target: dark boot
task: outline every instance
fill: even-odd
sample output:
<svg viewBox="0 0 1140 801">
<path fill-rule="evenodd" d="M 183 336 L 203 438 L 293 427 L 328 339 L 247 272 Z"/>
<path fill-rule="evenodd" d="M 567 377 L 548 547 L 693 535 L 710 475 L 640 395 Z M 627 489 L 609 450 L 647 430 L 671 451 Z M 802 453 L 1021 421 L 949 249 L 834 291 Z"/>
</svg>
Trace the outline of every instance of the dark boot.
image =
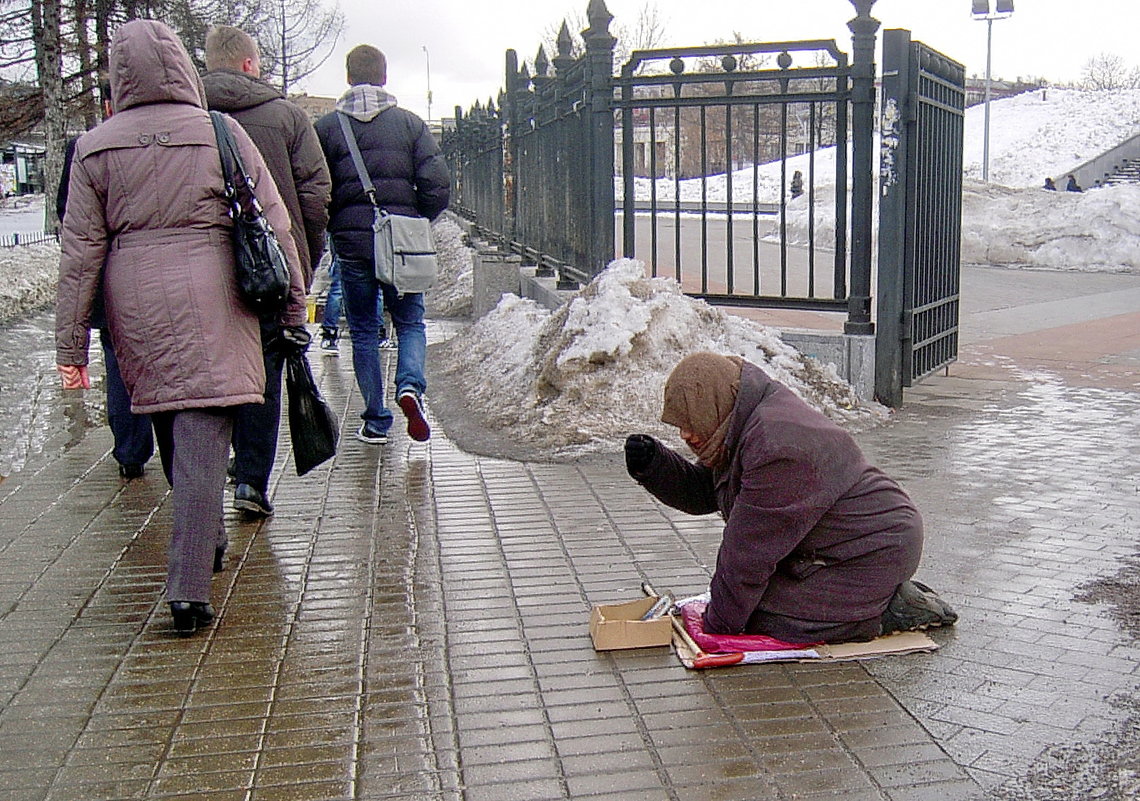
<svg viewBox="0 0 1140 801">
<path fill-rule="evenodd" d="M 951 607 L 926 585 L 913 581 L 907 581 L 899 586 L 882 616 L 882 635 L 900 631 L 924 630 L 929 628 L 954 625 L 958 617 Z"/>
</svg>

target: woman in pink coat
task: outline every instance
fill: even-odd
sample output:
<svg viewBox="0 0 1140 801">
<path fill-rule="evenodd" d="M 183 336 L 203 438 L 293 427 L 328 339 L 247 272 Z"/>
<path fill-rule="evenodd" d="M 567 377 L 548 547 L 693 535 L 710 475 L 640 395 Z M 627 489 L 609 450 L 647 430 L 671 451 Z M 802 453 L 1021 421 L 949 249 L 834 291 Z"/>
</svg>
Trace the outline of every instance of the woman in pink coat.
<svg viewBox="0 0 1140 801">
<path fill-rule="evenodd" d="M 186 635 L 214 618 L 209 596 L 211 571 L 220 569 L 226 541 L 223 523 L 223 496 L 234 406 L 263 401 L 264 377 L 258 321 L 237 295 L 234 263 L 219 154 L 201 83 L 188 55 L 175 33 L 162 22 L 138 20 L 124 24 L 115 32 L 108 58 L 114 115 L 79 139 L 72 168 L 67 214 L 63 225 L 56 319 L 57 362 L 65 388 L 86 387 L 91 308 L 98 292 L 103 291 L 109 328 L 135 413 L 152 413 L 164 469 L 173 490 L 173 520 L 166 591 L 176 629 Z M 240 125 L 227 120 L 269 219 L 289 257 L 293 287 L 280 324 L 294 327 L 305 322 L 304 291 L 287 213 L 261 156 Z"/>
</svg>

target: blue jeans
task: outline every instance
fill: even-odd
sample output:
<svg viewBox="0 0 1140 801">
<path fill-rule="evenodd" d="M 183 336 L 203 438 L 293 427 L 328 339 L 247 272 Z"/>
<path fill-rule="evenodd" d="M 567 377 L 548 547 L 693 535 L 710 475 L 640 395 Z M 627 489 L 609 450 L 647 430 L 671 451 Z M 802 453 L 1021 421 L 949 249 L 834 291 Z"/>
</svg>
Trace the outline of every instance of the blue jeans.
<svg viewBox="0 0 1140 801">
<path fill-rule="evenodd" d="M 321 328 L 324 333 L 332 335 L 335 340 L 339 327 L 339 323 L 342 311 L 342 303 L 343 293 L 340 275 L 339 259 L 334 254 L 331 258 L 329 268 L 330 283 L 326 291 L 326 297 L 324 311 L 321 323 Z M 383 329 L 382 320 L 384 305 L 382 296 L 378 295 L 378 304 L 377 317 L 382 322 L 378 330 Z"/>
<path fill-rule="evenodd" d="M 392 286 L 381 283 L 376 279 L 372 260 L 361 261 L 340 258 L 340 275 L 345 309 L 352 340 L 353 366 L 358 385 L 365 402 L 365 411 L 360 415 L 370 430 L 385 434 L 392 425 L 393 415 L 384 402 L 383 377 L 380 359 L 378 335 L 380 308 L 385 308 L 390 315 L 397 336 L 398 346 L 395 378 L 397 395 L 406 388 L 422 394 L 426 388 L 424 373 L 426 341 L 423 294 L 409 293 L 400 296 Z M 382 298 L 383 307 L 377 303 Z"/>
<path fill-rule="evenodd" d="M 340 276 L 339 259 L 333 254 L 328 269 L 330 281 L 327 291 L 321 326 L 327 332 L 337 331 L 341 315 L 342 297 L 342 287 Z"/>
<path fill-rule="evenodd" d="M 114 443 L 113 454 L 115 461 L 122 465 L 143 465 L 152 457 L 155 448 L 150 415 L 132 414 L 129 394 L 124 384 L 108 330 L 104 327 L 100 329 L 100 340 L 104 357 L 108 422 L 113 434 Z"/>
</svg>

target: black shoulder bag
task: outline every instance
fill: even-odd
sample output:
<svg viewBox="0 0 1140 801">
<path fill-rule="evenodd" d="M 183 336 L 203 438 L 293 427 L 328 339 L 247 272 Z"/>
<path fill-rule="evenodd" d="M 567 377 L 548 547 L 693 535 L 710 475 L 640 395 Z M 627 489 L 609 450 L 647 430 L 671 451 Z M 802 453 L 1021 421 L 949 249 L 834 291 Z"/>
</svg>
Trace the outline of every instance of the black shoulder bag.
<svg viewBox="0 0 1140 801">
<path fill-rule="evenodd" d="M 215 132 L 225 184 L 225 194 L 233 224 L 233 238 L 237 283 L 241 297 L 252 310 L 262 317 L 273 316 L 284 308 L 290 289 L 290 273 L 287 258 L 254 193 L 254 184 L 245 167 L 235 142 L 222 114 L 211 110 L 210 114 Z M 249 201 L 244 203 L 239 199 L 234 177 L 239 174 Z"/>
</svg>

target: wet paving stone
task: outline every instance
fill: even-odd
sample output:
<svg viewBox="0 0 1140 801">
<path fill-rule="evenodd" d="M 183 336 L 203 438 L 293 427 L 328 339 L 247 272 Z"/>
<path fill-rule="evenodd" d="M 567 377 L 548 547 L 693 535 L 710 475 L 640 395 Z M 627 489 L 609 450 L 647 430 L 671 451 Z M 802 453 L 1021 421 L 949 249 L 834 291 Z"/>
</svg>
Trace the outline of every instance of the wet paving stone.
<svg viewBox="0 0 1140 801">
<path fill-rule="evenodd" d="M 429 444 L 411 443 L 399 429 L 383 449 L 344 439 L 336 461 L 301 479 L 292 472 L 285 428 L 271 492 L 278 514 L 261 522 L 226 513 L 231 542 L 225 571 L 213 580 L 219 623 L 188 639 L 175 637 L 161 601 L 170 495 L 156 470 L 126 485 L 115 475 L 106 428 L 62 433 L 0 487 L 0 781 L 10 799 L 202 798 L 249 801 L 620 799 L 993 799 L 1059 801 L 1064 776 L 1087 798 L 1130 799 L 1127 753 L 1135 753 L 1139 645 L 1120 620 L 1123 569 L 1140 555 L 1136 537 L 1140 426 L 1136 393 L 1065 385 L 1047 375 L 1017 376 L 1005 383 L 942 376 L 912 390 L 890 424 L 857 437 L 871 458 L 905 483 L 926 518 L 927 543 L 919 578 L 935 586 L 963 616 L 957 629 L 934 632 L 940 651 L 861 663 L 748 666 L 701 673 L 685 671 L 667 648 L 596 654 L 585 626 L 590 605 L 638 598 L 643 579 L 683 596 L 705 590 L 715 561 L 721 525 L 663 508 L 627 478 L 618 455 L 557 464 L 516 462 L 466 454 L 449 441 L 439 420 Z M 319 381 L 351 433 L 359 405 L 348 360 L 313 360 Z"/>
</svg>

